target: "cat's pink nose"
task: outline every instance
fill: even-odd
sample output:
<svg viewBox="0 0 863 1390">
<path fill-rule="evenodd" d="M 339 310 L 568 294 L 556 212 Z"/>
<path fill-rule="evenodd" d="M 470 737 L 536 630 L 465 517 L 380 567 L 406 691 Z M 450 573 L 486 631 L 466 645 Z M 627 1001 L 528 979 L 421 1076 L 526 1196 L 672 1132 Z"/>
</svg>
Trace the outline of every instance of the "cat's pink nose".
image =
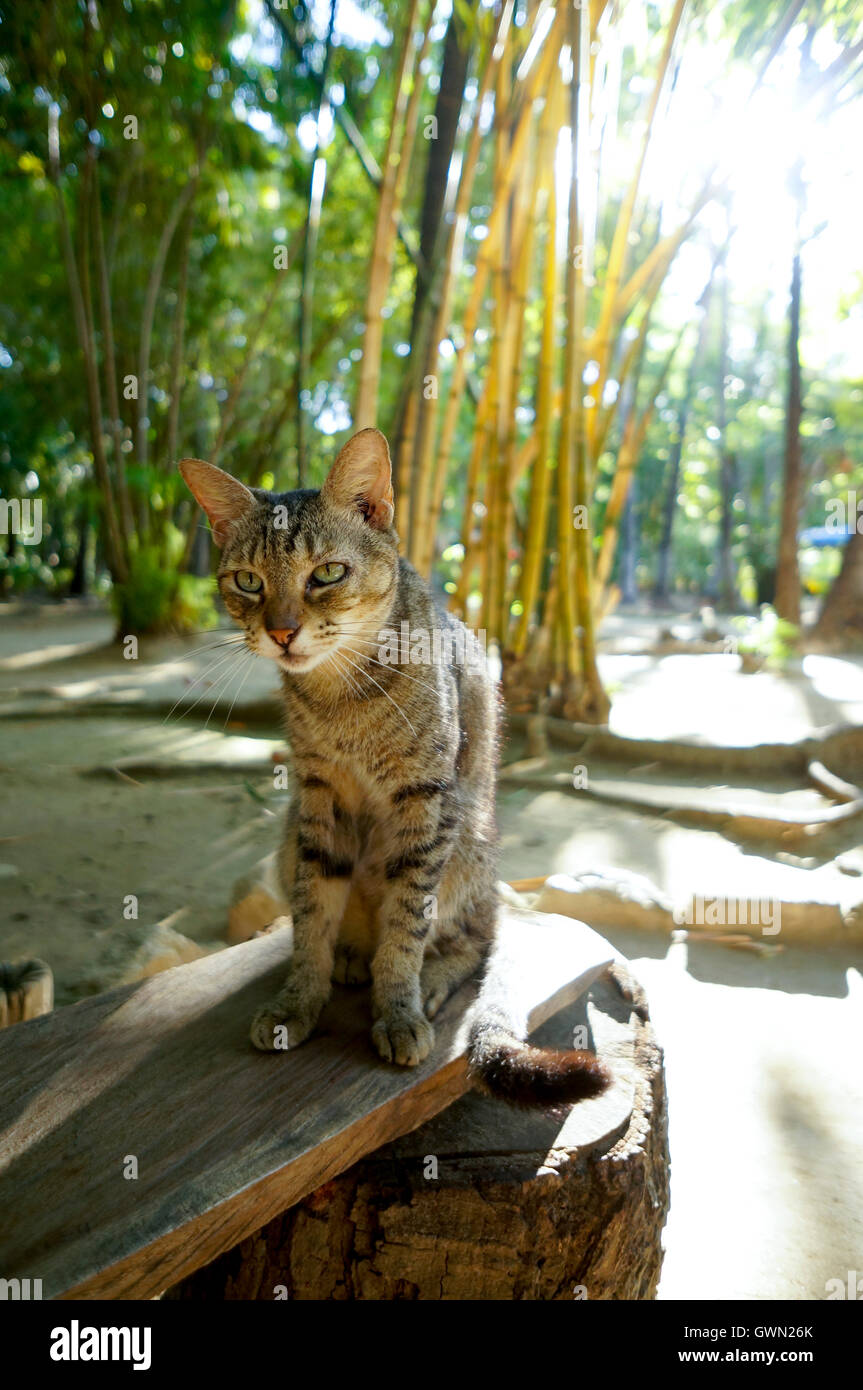
<svg viewBox="0 0 863 1390">
<path fill-rule="evenodd" d="M 281 646 L 287 647 L 298 629 L 292 628 L 283 628 L 281 629 L 267 630 L 269 636 Z"/>
</svg>

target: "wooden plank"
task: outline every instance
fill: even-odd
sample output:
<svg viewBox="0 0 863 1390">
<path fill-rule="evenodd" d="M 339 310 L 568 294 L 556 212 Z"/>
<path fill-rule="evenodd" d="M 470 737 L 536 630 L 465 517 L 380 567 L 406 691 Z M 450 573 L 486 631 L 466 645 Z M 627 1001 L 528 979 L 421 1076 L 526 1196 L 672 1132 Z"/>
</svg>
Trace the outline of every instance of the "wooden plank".
<svg viewBox="0 0 863 1390">
<path fill-rule="evenodd" d="M 200 1267 L 362 1157 L 422 1124 L 468 1090 L 465 1045 L 476 989 L 465 988 L 436 1019 L 437 1043 L 431 1056 L 417 1069 L 392 1068 L 379 1060 L 370 1045 L 367 991 L 337 990 L 310 1042 L 290 1053 L 258 1054 L 247 1041 L 253 1009 L 277 989 L 291 945 L 289 927 L 0 1033 L 0 1275 L 41 1280 L 45 1298 L 147 1298 Z M 489 974 L 506 979 L 508 992 L 534 1028 L 579 996 L 615 955 L 603 938 L 572 919 L 505 908 Z M 132 1159 L 137 1161 L 137 1178 L 124 1177 Z"/>
</svg>

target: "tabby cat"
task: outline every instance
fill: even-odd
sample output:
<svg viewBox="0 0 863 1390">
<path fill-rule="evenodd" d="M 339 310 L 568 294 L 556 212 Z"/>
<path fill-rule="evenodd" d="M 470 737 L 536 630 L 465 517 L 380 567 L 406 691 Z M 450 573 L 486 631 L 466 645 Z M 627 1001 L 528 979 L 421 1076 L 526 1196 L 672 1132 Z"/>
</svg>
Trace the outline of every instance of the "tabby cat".
<svg viewBox="0 0 863 1390">
<path fill-rule="evenodd" d="M 321 489 L 276 494 L 249 488 L 209 463 L 187 458 L 178 466 L 206 514 L 222 555 L 217 578 L 224 603 L 252 651 L 275 662 L 281 672 L 287 730 L 294 760 L 294 791 L 278 861 L 281 884 L 294 921 L 294 949 L 284 987 L 252 1020 L 251 1041 L 261 1050 L 297 1046 L 310 1035 L 331 992 L 331 980 L 354 985 L 371 979 L 372 1040 L 385 1061 L 413 1067 L 427 1057 L 435 1040 L 431 1021 L 449 995 L 478 968 L 494 933 L 497 912 L 495 782 L 499 716 L 498 696 L 475 638 L 453 618 L 437 609 L 425 582 L 397 550 L 389 449 L 380 431 L 365 428 L 344 445 Z M 610 1080 L 595 1056 L 579 1051 L 556 1053 L 529 1047 L 503 1001 L 472 1029 L 470 1061 L 479 1087 L 517 1103 L 552 1105 L 600 1094 Z M 421 665 L 410 659 L 417 633 L 437 656 Z M 385 650 L 384 632 L 410 637 Z"/>
</svg>

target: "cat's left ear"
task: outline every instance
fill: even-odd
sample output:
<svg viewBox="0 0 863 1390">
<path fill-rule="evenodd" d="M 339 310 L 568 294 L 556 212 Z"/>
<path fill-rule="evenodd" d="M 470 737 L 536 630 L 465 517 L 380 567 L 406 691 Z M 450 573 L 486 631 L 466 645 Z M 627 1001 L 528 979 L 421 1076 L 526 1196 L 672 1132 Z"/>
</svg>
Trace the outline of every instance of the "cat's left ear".
<svg viewBox="0 0 863 1390">
<path fill-rule="evenodd" d="M 321 496 L 332 505 L 362 514 L 369 524 L 378 529 L 386 530 L 392 523 L 394 513 L 391 463 L 386 437 L 377 428 L 366 428 L 354 435 L 341 449 L 323 485 Z"/>
</svg>

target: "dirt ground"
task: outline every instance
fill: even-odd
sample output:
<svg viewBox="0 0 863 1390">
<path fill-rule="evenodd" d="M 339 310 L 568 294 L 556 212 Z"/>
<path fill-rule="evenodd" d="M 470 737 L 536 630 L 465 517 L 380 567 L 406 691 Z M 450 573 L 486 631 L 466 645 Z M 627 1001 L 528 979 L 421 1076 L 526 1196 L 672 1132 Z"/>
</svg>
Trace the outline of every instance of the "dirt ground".
<svg viewBox="0 0 863 1390">
<path fill-rule="evenodd" d="M 273 767 L 283 748 L 269 663 L 239 664 L 219 633 L 146 644 L 132 661 L 109 643 L 111 621 L 99 607 L 65 606 L 0 609 L 0 960 L 40 956 L 54 971 L 58 1007 L 122 979 L 160 921 L 209 950 L 223 947 L 231 885 L 276 845 L 286 794 L 274 788 Z M 863 1267 L 861 1016 L 863 953 L 858 946 L 791 947 L 765 958 L 716 945 L 675 943 L 664 933 L 605 932 L 630 958 L 647 989 L 669 1072 L 673 1174 L 662 1297 L 821 1298 L 826 1280 Z M 498 804 L 507 879 L 606 866 L 645 873 L 663 892 L 773 893 L 796 901 L 838 904 L 846 912 L 863 899 L 859 821 L 849 821 L 831 840 L 754 845 L 716 828 L 697 828 L 663 812 L 663 795 L 700 796 L 706 808 L 732 793 L 812 812 L 824 799 L 794 781 L 678 775 L 671 789 L 649 769 L 639 777 L 640 796 L 658 795 L 656 807 L 615 804 L 617 769 L 596 766 L 611 788 L 611 800 L 587 799 L 559 783 L 504 776 Z M 808 658 L 788 674 L 742 675 L 735 655 L 656 655 L 650 648 L 672 622 L 683 636 L 698 634 L 697 615 L 617 615 L 604 631 L 602 670 L 613 696 L 612 729 L 630 737 L 687 739 L 724 745 L 796 741 L 833 724 L 863 725 L 863 665 L 853 661 Z M 526 756 L 521 737 L 513 737 L 505 755 L 510 762 Z"/>
</svg>

